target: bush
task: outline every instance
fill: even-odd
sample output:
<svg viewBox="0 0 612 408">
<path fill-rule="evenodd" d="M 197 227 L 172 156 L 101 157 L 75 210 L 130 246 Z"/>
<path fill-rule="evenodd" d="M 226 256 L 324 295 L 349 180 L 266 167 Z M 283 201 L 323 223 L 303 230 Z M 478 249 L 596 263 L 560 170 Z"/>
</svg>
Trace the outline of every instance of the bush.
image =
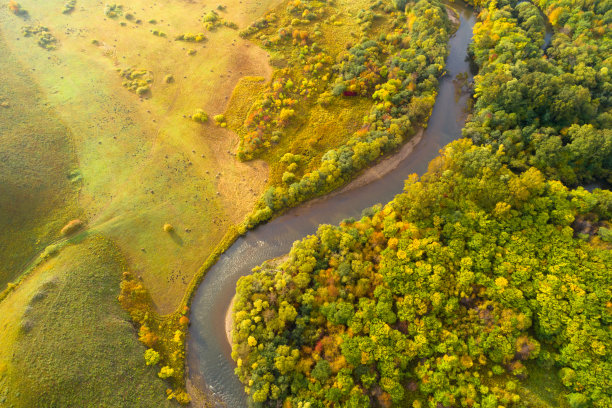
<svg viewBox="0 0 612 408">
<path fill-rule="evenodd" d="M 222 114 L 217 114 L 219 115 L 215 115 L 213 118 L 216 123 L 220 125 L 221 124 L 225 122 L 225 116 Z"/>
<path fill-rule="evenodd" d="M 69 14 L 74 11 L 76 4 L 76 0 L 70 0 L 64 5 L 64 9 L 62 11 L 63 14 Z"/>
<path fill-rule="evenodd" d="M 174 82 L 174 78 L 172 74 L 169 74 L 164 77 L 164 83 L 168 83 L 166 84 L 172 83 Z"/>
<path fill-rule="evenodd" d="M 174 227 L 171 224 L 167 223 L 165 225 L 164 223 L 163 230 L 168 233 L 174 231 Z"/>
<path fill-rule="evenodd" d="M 160 354 L 156 351 L 150 348 L 146 350 L 144 355 L 145 359 L 146 365 L 155 365 L 159 363 L 160 359 Z"/>
<path fill-rule="evenodd" d="M 51 245 L 47 246 L 40 256 L 43 260 L 44 259 L 57 255 L 59 251 L 59 247 L 56 245 Z"/>
<path fill-rule="evenodd" d="M 22 319 L 20 325 L 20 330 L 24 333 L 28 333 L 32 330 L 34 326 L 34 322 L 32 320 L 28 319 Z"/>
<path fill-rule="evenodd" d="M 65 236 L 70 235 L 79 230 L 83 228 L 84 224 L 81 220 L 77 219 L 74 219 L 67 223 L 61 230 L 61 234 Z"/>
<path fill-rule="evenodd" d="M 166 378 L 170 377 L 174 375 L 174 369 L 173 369 L 168 366 L 163 366 L 158 374 L 158 376 L 161 378 Z"/>
<path fill-rule="evenodd" d="M 114 4 L 107 4 L 104 11 L 105 15 L 110 18 L 116 18 L 122 14 L 123 12 L 123 6 L 121 5 L 116 4 L 112 3 Z"/>
<path fill-rule="evenodd" d="M 201 109 L 196 109 L 196 111 L 191 117 L 192 120 L 199 123 L 206 123 L 208 120 L 209 119 L 207 114 Z"/>
</svg>

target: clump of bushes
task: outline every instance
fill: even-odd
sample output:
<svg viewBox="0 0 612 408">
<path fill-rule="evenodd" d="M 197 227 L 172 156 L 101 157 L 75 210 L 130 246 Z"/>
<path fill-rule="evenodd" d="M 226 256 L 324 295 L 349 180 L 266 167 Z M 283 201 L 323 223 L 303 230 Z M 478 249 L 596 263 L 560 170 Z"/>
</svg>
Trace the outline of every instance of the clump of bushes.
<svg viewBox="0 0 612 408">
<path fill-rule="evenodd" d="M 76 4 L 76 0 L 71 0 L 66 3 L 65 3 L 64 7 L 62 11 L 63 14 L 69 14 L 73 12 L 75 8 Z"/>
<path fill-rule="evenodd" d="M 44 26 L 39 25 L 37 26 L 27 26 L 22 29 L 22 34 L 26 37 L 30 37 L 37 36 L 37 44 L 42 48 L 48 50 L 52 50 L 56 49 L 57 45 L 57 40 L 51 33 L 48 28 Z"/>
<path fill-rule="evenodd" d="M 215 10 L 211 10 L 205 14 L 202 20 L 205 28 L 209 31 L 212 31 L 218 27 L 222 25 L 226 27 L 234 29 L 238 29 L 237 24 L 225 20 L 221 17 L 219 15 Z"/>
<path fill-rule="evenodd" d="M 112 4 L 106 4 L 105 7 L 104 13 L 107 17 L 112 18 L 116 18 L 121 15 L 123 14 L 123 6 L 119 4 L 114 3 Z"/>
<path fill-rule="evenodd" d="M 144 96 L 150 93 L 150 85 L 153 80 L 150 72 L 146 70 L 136 70 L 132 68 L 125 69 L 119 69 L 119 73 L 121 77 L 125 78 L 122 84 L 124 87 L 140 96 Z"/>
<path fill-rule="evenodd" d="M 195 114 L 191 115 L 191 119 L 196 122 L 200 123 L 204 123 L 208 122 L 208 115 L 201 109 L 196 109 Z"/>
<path fill-rule="evenodd" d="M 213 118 L 216 124 L 222 127 L 226 127 L 227 126 L 225 116 L 222 114 L 217 114 L 219 115 L 215 115 Z"/>
<path fill-rule="evenodd" d="M 151 31 L 153 35 L 160 37 L 165 37 L 167 36 L 166 33 L 157 29 L 154 29 Z"/>
<path fill-rule="evenodd" d="M 179 34 L 175 39 L 176 41 L 195 42 L 197 43 L 202 42 L 206 40 L 205 34 L 203 33 L 198 33 L 196 34 L 190 33 Z"/>
<path fill-rule="evenodd" d="M 61 230 L 61 234 L 65 236 L 66 236 L 70 235 L 83 228 L 84 224 L 83 221 L 82 221 L 78 219 L 74 219 L 67 223 Z"/>
<path fill-rule="evenodd" d="M 224 21 L 223 24 L 226 27 L 236 30 L 239 28 L 237 24 L 233 22 L 228 21 Z"/>
</svg>

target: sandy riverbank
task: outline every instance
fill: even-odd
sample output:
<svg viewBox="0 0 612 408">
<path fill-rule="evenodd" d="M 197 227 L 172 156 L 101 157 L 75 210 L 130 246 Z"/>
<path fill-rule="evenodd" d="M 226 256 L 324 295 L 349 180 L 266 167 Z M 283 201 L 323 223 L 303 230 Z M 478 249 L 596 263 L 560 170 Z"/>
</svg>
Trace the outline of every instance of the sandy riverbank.
<svg viewBox="0 0 612 408">
<path fill-rule="evenodd" d="M 233 321 L 232 314 L 235 301 L 235 296 L 234 296 L 231 301 L 226 312 L 225 321 L 225 325 L 226 337 L 228 342 L 231 348 L 232 342 L 232 329 Z"/>
</svg>

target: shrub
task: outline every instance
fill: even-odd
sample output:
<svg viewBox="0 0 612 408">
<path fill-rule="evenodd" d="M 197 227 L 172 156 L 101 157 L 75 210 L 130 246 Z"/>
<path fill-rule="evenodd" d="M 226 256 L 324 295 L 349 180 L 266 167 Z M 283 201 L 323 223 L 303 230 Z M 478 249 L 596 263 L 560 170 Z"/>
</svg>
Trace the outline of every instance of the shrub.
<svg viewBox="0 0 612 408">
<path fill-rule="evenodd" d="M 222 114 L 217 114 L 219 115 L 215 115 L 213 118 L 216 123 L 220 125 L 221 124 L 225 122 L 225 116 Z"/>
<path fill-rule="evenodd" d="M 598 234 L 603 241 L 607 242 L 612 243 L 612 229 L 606 228 L 604 227 L 600 227 L 598 231 Z"/>
<path fill-rule="evenodd" d="M 148 93 L 150 89 L 148 85 L 146 86 L 141 86 L 136 89 L 136 91 L 135 91 L 138 96 L 144 96 Z"/>
<path fill-rule="evenodd" d="M 163 366 L 158 374 L 158 376 L 161 378 L 166 378 L 170 377 L 174 375 L 174 369 L 169 367 L 170 366 Z"/>
<path fill-rule="evenodd" d="M 70 0 L 65 4 L 63 9 L 62 12 L 64 14 L 69 14 L 74 11 L 76 4 L 76 0 Z"/>
<path fill-rule="evenodd" d="M 28 319 L 23 319 L 20 324 L 20 328 L 23 333 L 29 333 L 32 329 L 34 327 L 34 323 L 32 320 Z"/>
<path fill-rule="evenodd" d="M 165 225 L 164 223 L 163 230 L 168 233 L 174 231 L 174 227 L 171 224 L 167 223 Z"/>
<path fill-rule="evenodd" d="M 44 259 L 57 255 L 59 251 L 59 247 L 56 245 L 51 245 L 47 246 L 40 256 L 43 260 Z"/>
<path fill-rule="evenodd" d="M 213 10 L 210 10 L 203 18 L 203 22 L 206 23 L 214 23 L 218 21 L 219 19 L 219 17 L 217 13 Z"/>
<path fill-rule="evenodd" d="M 191 116 L 191 119 L 199 123 L 206 123 L 208 120 L 208 115 L 201 109 L 197 109 L 195 113 Z"/>
<path fill-rule="evenodd" d="M 74 219 L 67 223 L 61 230 L 61 234 L 65 236 L 70 235 L 84 227 L 84 223 L 80 220 L 78 219 Z"/>
<path fill-rule="evenodd" d="M 160 354 L 156 351 L 150 348 L 146 350 L 144 355 L 145 359 L 146 365 L 155 365 L 159 363 L 160 359 Z"/>
<path fill-rule="evenodd" d="M 169 74 L 164 77 L 164 83 L 168 83 L 166 84 L 172 83 L 174 82 L 174 78 L 172 74 Z"/>
<path fill-rule="evenodd" d="M 196 54 L 198 52 L 194 49 L 189 49 L 187 53 L 187 55 L 192 56 Z"/>
<path fill-rule="evenodd" d="M 113 3 L 114 4 L 106 4 L 104 12 L 107 17 L 112 18 L 116 18 L 122 14 L 123 12 L 123 7 L 124 6 Z"/>
</svg>

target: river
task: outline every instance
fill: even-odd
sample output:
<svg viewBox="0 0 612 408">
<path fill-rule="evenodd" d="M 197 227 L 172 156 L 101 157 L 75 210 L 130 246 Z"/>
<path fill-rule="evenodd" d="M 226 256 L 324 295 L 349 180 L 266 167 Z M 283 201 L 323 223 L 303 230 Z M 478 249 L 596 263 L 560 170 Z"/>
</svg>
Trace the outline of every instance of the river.
<svg viewBox="0 0 612 408">
<path fill-rule="evenodd" d="M 428 163 L 439 154 L 439 150 L 448 143 L 459 138 L 466 119 L 468 92 L 458 92 L 458 82 L 453 80 L 457 74 L 468 73 L 468 81 L 471 81 L 470 65 L 467 58 L 467 51 L 476 17 L 471 9 L 457 3 L 452 5 L 460 14 L 460 27 L 450 40 L 450 53 L 447 59 L 447 75 L 441 78 L 438 96 L 424 136 L 411 153 L 392 171 L 370 184 L 339 194 L 334 194 L 300 206 L 242 236 L 226 251 L 209 271 L 196 293 L 191 308 L 191 323 L 187 351 L 188 374 L 190 381 L 196 388 L 209 390 L 230 408 L 246 407 L 246 397 L 243 386 L 234 374 L 235 365 L 230 356 L 231 350 L 226 338 L 225 325 L 225 314 L 234 295 L 237 280 L 268 259 L 280 256 L 290 251 L 293 242 L 315 232 L 320 224 L 336 224 L 348 217 L 359 217 L 363 209 L 378 203 L 386 203 L 403 190 L 404 180 L 412 173 L 422 174 L 426 171 Z"/>
</svg>

